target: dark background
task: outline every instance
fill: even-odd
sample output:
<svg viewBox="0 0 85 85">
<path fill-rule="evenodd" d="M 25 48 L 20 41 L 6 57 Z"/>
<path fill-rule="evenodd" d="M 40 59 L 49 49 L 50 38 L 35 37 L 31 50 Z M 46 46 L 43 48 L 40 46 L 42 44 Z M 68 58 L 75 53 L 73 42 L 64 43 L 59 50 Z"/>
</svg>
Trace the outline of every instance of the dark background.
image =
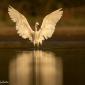
<svg viewBox="0 0 85 85">
<path fill-rule="evenodd" d="M 35 17 L 40 17 L 40 18 L 45 16 L 47 14 L 59 8 L 63 8 L 64 13 L 63 18 L 61 23 L 64 24 L 73 24 L 71 25 L 75 24 L 80 25 L 78 24 L 83 25 L 85 24 L 84 21 L 82 21 L 85 17 L 85 0 L 35 0 L 37 1 L 33 0 L 3 0 L 1 1 L 0 2 L 0 20 L 5 20 L 9 21 L 8 10 L 8 6 L 10 5 L 12 6 L 27 17 L 28 19 L 28 17 L 32 17 L 37 18 Z M 74 19 L 77 20 L 72 22 L 71 20 L 72 20 Z M 32 21 L 34 21 L 33 19 Z"/>
</svg>

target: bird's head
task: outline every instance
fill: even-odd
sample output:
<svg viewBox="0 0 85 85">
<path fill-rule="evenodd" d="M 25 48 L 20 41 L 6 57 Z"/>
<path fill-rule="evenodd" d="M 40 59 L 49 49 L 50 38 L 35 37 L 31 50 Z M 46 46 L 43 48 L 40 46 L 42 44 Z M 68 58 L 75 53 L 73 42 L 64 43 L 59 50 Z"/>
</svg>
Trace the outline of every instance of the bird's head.
<svg viewBox="0 0 85 85">
<path fill-rule="evenodd" d="M 36 22 L 37 27 L 39 24 L 39 22 Z"/>
<path fill-rule="evenodd" d="M 36 32 L 39 25 L 39 22 L 36 22 L 35 25 L 35 30 Z"/>
</svg>

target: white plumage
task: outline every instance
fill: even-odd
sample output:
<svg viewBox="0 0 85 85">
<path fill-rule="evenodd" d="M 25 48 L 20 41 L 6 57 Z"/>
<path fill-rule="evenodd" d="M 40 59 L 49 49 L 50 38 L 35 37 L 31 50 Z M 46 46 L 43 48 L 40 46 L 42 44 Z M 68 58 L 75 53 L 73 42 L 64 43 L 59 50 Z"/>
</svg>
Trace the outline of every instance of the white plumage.
<svg viewBox="0 0 85 85">
<path fill-rule="evenodd" d="M 37 21 L 35 24 L 35 31 L 32 30 L 28 22 L 25 17 L 11 6 L 9 6 L 8 9 L 8 13 L 12 21 L 16 23 L 16 28 L 17 32 L 19 35 L 20 36 L 24 39 L 29 38 L 30 41 L 33 42 L 34 46 L 36 43 L 37 45 L 41 44 L 42 46 L 42 41 L 46 39 L 51 38 L 53 33 L 54 33 L 55 28 L 56 24 L 60 19 L 63 13 L 62 8 L 59 9 L 51 13 L 46 16 L 45 17 L 43 20 L 41 27 L 38 32 L 37 27 L 39 24 Z"/>
</svg>

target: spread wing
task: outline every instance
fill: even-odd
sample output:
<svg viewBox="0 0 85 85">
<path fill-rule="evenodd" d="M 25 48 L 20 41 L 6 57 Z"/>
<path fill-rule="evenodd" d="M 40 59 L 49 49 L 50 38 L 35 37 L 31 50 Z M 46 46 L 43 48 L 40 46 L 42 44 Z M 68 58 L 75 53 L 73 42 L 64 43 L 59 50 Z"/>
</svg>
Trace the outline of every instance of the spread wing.
<svg viewBox="0 0 85 85">
<path fill-rule="evenodd" d="M 49 14 L 44 18 L 42 23 L 41 28 L 39 31 L 39 43 L 42 44 L 42 40 L 48 39 L 48 38 L 52 37 L 52 35 L 54 32 L 56 24 L 60 19 L 63 13 L 62 9 L 61 11 L 62 8 L 59 9 Z"/>
<path fill-rule="evenodd" d="M 10 17 L 13 22 L 16 22 L 16 28 L 17 32 L 19 35 L 20 36 L 25 39 L 28 38 L 30 38 L 28 39 L 32 41 L 32 35 L 34 31 L 32 30 L 29 24 L 24 16 L 12 7 L 10 5 L 8 8 L 8 13 Z"/>
</svg>

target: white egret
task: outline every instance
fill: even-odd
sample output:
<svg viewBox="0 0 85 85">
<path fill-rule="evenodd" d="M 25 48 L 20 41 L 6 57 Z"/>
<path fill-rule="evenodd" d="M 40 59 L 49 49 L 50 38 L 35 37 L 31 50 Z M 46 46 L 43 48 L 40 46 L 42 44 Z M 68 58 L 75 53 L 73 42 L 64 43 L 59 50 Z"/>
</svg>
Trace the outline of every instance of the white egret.
<svg viewBox="0 0 85 85">
<path fill-rule="evenodd" d="M 39 24 L 37 21 L 35 24 L 35 30 L 33 31 L 30 26 L 27 20 L 24 15 L 23 15 L 20 13 L 15 9 L 11 6 L 9 6 L 8 9 L 8 13 L 12 21 L 16 23 L 16 28 L 17 32 L 19 35 L 20 36 L 24 39 L 30 38 L 29 39 L 32 43 L 33 41 L 34 47 L 36 43 L 38 47 L 40 43 L 42 46 L 42 41 L 46 39 L 51 38 L 54 32 L 56 24 L 60 19 L 63 13 L 62 8 L 59 9 L 51 13 L 46 16 L 45 17 L 43 20 L 42 24 L 39 30 L 37 30 L 37 28 Z"/>
</svg>

